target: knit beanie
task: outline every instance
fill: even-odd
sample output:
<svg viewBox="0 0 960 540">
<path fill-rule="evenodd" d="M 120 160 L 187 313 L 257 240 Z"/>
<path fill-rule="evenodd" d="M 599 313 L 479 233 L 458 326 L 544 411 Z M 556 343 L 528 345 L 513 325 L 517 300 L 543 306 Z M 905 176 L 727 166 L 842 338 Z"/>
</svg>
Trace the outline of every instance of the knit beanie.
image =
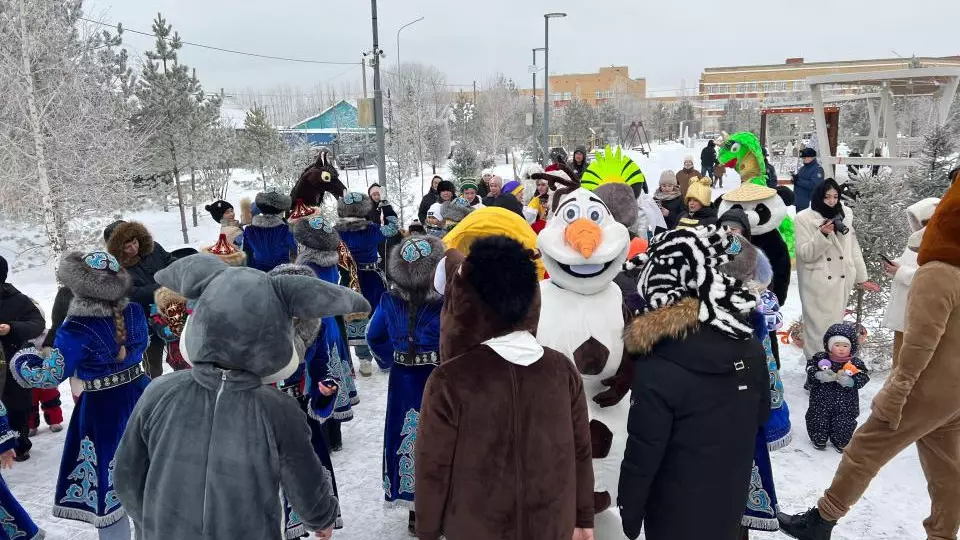
<svg viewBox="0 0 960 540">
<path fill-rule="evenodd" d="M 852 343 L 847 337 L 840 335 L 834 335 L 828 339 L 827 346 L 829 350 L 825 351 L 829 353 L 833 346 L 837 344 L 845 344 L 852 347 Z"/>
<path fill-rule="evenodd" d="M 205 206 L 205 210 L 210 213 L 215 222 L 220 223 L 226 211 L 231 210 L 234 208 L 229 202 L 222 200 L 217 200 L 215 202 Z"/>
<path fill-rule="evenodd" d="M 461 183 L 461 193 L 464 193 L 466 190 L 471 189 L 478 191 L 479 187 L 475 180 L 469 179 L 471 180 L 466 180 Z"/>
<path fill-rule="evenodd" d="M 684 199 L 685 203 L 692 199 L 699 201 L 704 207 L 710 206 L 713 202 L 712 197 L 711 180 L 708 178 L 700 178 L 700 179 L 691 183 Z"/>
<path fill-rule="evenodd" d="M 671 170 L 666 170 L 661 173 L 659 184 L 662 185 L 669 185 L 678 186 L 679 184 L 676 178 L 676 173 Z"/>
<path fill-rule="evenodd" d="M 0 285 L 5 284 L 8 276 L 8 271 L 9 269 L 7 260 L 4 257 L 0 256 Z"/>
<path fill-rule="evenodd" d="M 918 263 L 922 265 L 934 261 L 938 261 L 960 267 L 960 182 L 955 182 L 946 193 L 926 227 L 919 252 Z"/>
<path fill-rule="evenodd" d="M 741 230 L 741 235 L 748 240 L 752 239 L 751 230 L 751 225 L 747 215 L 741 208 L 732 208 L 720 216 L 719 220 L 722 227 L 729 227 L 733 225 L 737 227 Z"/>
<path fill-rule="evenodd" d="M 432 217 L 436 219 L 441 221 L 443 220 L 442 209 L 442 205 L 439 203 L 433 203 L 428 209 L 427 213 L 427 217 Z"/>
</svg>

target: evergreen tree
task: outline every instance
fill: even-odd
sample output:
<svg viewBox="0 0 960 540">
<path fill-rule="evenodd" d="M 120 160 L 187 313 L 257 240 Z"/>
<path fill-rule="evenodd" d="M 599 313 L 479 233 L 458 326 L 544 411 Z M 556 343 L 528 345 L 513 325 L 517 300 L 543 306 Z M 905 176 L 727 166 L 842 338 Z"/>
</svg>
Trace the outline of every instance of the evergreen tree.
<svg viewBox="0 0 960 540">
<path fill-rule="evenodd" d="M 263 183 L 263 189 L 267 190 L 266 164 L 275 158 L 283 149 L 279 133 L 270 122 L 267 115 L 266 109 L 258 105 L 254 105 L 252 109 L 246 113 L 244 124 L 244 130 L 241 137 L 247 164 L 252 168 L 257 168 L 260 172 Z"/>
<path fill-rule="evenodd" d="M 925 135 L 919 165 L 910 171 L 907 183 L 911 196 L 911 202 L 915 202 L 928 197 L 942 197 L 951 184 L 947 176 L 948 172 L 956 166 L 956 162 L 953 156 L 956 150 L 956 144 L 948 128 L 941 126 L 936 126 Z"/>
<path fill-rule="evenodd" d="M 450 167 L 451 173 L 459 182 L 469 179 L 475 179 L 479 177 L 483 165 L 477 151 L 465 144 L 459 144 L 454 151 L 452 162 Z"/>
<path fill-rule="evenodd" d="M 863 167 L 853 182 L 858 195 L 855 202 L 844 202 L 852 207 L 854 217 L 853 224 L 868 273 L 868 279 L 881 286 L 880 294 L 856 290 L 850 300 L 850 309 L 855 312 L 860 323 L 867 329 L 869 336 L 864 348 L 874 367 L 882 368 L 889 367 L 892 360 L 891 352 L 892 335 L 882 324 L 883 316 L 890 298 L 890 286 L 892 278 L 884 272 L 882 264 L 883 258 L 895 259 L 904 250 L 909 233 L 906 217 L 907 203 L 901 195 L 905 191 L 903 176 L 893 176 L 889 169 L 884 169 L 875 177 L 870 167 Z"/>
<path fill-rule="evenodd" d="M 176 190 L 181 220 L 181 227 L 184 243 L 189 243 L 184 195 L 180 172 L 188 160 L 188 143 L 197 106 L 193 93 L 198 85 L 190 73 L 189 68 L 178 61 L 178 51 L 183 47 L 180 37 L 159 13 L 153 24 L 155 39 L 155 50 L 145 53 L 144 68 L 136 92 L 140 108 L 134 118 L 134 124 L 141 129 L 151 132 L 148 146 L 155 170 L 169 173 L 172 177 Z"/>
<path fill-rule="evenodd" d="M 596 111 L 589 104 L 578 99 L 573 99 L 564 109 L 561 129 L 564 145 L 572 148 L 581 145 L 587 145 L 591 139 L 591 129 L 597 125 Z"/>
</svg>

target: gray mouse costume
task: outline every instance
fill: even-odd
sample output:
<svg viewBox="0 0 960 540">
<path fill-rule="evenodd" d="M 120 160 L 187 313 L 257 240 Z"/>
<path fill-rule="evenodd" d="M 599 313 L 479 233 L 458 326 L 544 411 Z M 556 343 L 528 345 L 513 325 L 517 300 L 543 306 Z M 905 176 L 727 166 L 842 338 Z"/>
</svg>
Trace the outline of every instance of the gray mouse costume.
<svg viewBox="0 0 960 540">
<path fill-rule="evenodd" d="M 181 350 L 194 369 L 168 375 L 153 382 L 144 393 L 129 422 L 117 456 L 116 489 L 142 540 L 167 539 L 282 538 L 281 489 L 310 532 L 331 527 L 338 516 L 338 503 L 332 492 L 329 476 L 314 452 L 307 420 L 294 398 L 264 385 L 288 377 L 300 362 L 294 350 L 293 318 L 311 319 L 369 310 L 367 302 L 356 292 L 312 278 L 300 276 L 270 276 L 254 269 L 229 267 L 214 256 L 196 255 L 178 261 L 155 276 L 159 283 L 196 302 L 181 338 Z"/>
</svg>

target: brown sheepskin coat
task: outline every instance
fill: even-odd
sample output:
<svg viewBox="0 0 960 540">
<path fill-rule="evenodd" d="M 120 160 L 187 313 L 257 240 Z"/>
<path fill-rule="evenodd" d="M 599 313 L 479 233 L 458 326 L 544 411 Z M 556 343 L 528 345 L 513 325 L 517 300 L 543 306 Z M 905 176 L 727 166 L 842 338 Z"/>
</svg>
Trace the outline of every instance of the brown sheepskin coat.
<svg viewBox="0 0 960 540">
<path fill-rule="evenodd" d="M 545 348 L 544 358 L 527 367 L 512 364 L 484 345 L 441 365 L 429 378 L 423 399 L 416 449 L 417 529 L 420 540 L 437 540 L 443 535 L 454 540 L 570 540 L 574 527 L 593 528 L 593 473 L 587 408 L 580 375 L 570 361 L 560 353 Z"/>
</svg>

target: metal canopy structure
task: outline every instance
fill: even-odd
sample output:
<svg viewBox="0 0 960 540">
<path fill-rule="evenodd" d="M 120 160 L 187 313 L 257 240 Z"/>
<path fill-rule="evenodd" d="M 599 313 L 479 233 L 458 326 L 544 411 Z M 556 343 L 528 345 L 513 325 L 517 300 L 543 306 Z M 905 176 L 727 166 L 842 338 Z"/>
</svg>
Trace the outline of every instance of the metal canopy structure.
<svg viewBox="0 0 960 540">
<path fill-rule="evenodd" d="M 849 99 L 866 99 L 871 126 L 871 133 L 866 139 L 876 145 L 886 145 L 889 157 L 837 157 L 829 151 L 821 152 L 821 161 L 828 177 L 833 177 L 835 165 L 875 165 L 897 167 L 918 165 L 918 158 L 899 157 L 898 140 L 894 104 L 894 97 L 919 97 L 928 96 L 935 100 L 938 124 L 943 124 L 946 120 L 960 81 L 960 68 L 917 68 L 891 71 L 827 75 L 807 78 L 811 92 L 818 139 L 822 141 L 828 140 L 824 88 L 840 86 L 850 88 L 879 89 L 876 93 L 863 96 L 853 95 Z"/>
</svg>

